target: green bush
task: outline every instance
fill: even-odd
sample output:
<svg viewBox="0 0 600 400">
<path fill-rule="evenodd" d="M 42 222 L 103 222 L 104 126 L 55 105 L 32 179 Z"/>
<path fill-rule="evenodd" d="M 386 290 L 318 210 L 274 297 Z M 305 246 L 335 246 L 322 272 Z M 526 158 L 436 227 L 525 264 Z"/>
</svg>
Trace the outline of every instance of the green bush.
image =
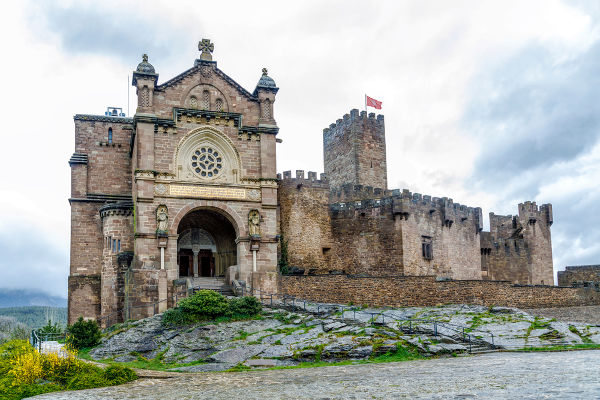
<svg viewBox="0 0 600 400">
<path fill-rule="evenodd" d="M 74 353 L 70 353 L 66 356 L 59 356 L 53 353 L 47 354 L 40 354 L 25 340 L 13 340 L 0 346 L 0 400 L 16 400 L 48 392 L 67 390 L 75 390 L 120 384 L 134 380 L 138 377 L 133 370 L 122 366 L 112 366 L 104 369 L 77 359 Z"/>
<path fill-rule="evenodd" d="M 235 316 L 252 316 L 256 315 L 260 313 L 262 309 L 261 303 L 259 302 L 257 298 L 250 296 L 246 296 L 244 297 L 236 298 L 229 300 L 229 305 L 230 313 Z"/>
<path fill-rule="evenodd" d="M 178 306 L 184 313 L 187 313 L 194 317 L 202 318 L 207 317 L 212 318 L 225 315 L 228 313 L 228 303 L 225 297 L 215 291 L 207 290 L 199 290 L 196 294 L 181 301 Z"/>
<path fill-rule="evenodd" d="M 137 375 L 132 369 L 119 365 L 113 365 L 106 368 L 103 374 L 105 379 L 112 385 L 117 385 L 132 381 L 137 379 Z"/>
<path fill-rule="evenodd" d="M 177 307 L 178 308 L 173 308 L 168 310 L 163 313 L 162 320 L 162 325 L 172 325 L 176 326 L 187 325 L 195 322 L 198 320 L 194 316 L 188 313 L 184 312 L 181 308 Z"/>
<path fill-rule="evenodd" d="M 75 349 L 79 349 L 89 347 L 94 347 L 100 343 L 101 332 L 99 327 L 95 320 L 83 320 L 83 317 L 79 317 L 79 319 L 72 325 L 67 328 L 67 342 L 72 345 Z"/>
</svg>

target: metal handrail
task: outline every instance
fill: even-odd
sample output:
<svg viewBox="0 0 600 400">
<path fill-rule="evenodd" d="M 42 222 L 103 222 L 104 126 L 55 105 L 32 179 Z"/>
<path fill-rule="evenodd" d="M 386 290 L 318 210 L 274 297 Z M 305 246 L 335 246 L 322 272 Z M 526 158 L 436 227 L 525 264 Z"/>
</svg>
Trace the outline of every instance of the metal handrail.
<svg viewBox="0 0 600 400">
<path fill-rule="evenodd" d="M 57 341 L 66 338 L 66 333 L 58 333 L 40 332 L 35 329 L 31 331 L 30 338 L 30 344 L 41 353 L 42 351 L 42 345 L 44 341 Z"/>
<path fill-rule="evenodd" d="M 379 312 L 371 312 L 363 311 L 355 307 L 347 307 L 335 305 L 327 305 L 316 303 L 311 303 L 286 294 L 270 293 L 254 288 L 250 288 L 251 293 L 258 292 L 260 301 L 265 294 L 270 298 L 270 304 L 273 305 L 273 297 L 278 297 L 282 299 L 284 306 L 289 306 L 293 308 L 301 308 L 307 311 L 306 306 L 312 305 L 317 307 L 317 314 L 321 314 L 321 308 L 329 310 L 338 310 L 344 318 L 344 312 L 349 311 L 353 312 L 353 320 L 357 320 L 356 317 L 357 312 L 360 314 L 365 314 L 370 316 L 369 320 L 372 325 L 376 324 L 377 318 L 381 316 L 381 324 L 385 325 L 385 319 L 386 317 L 391 321 L 399 323 L 409 323 L 409 330 L 413 330 L 413 324 L 432 324 L 434 336 L 445 336 L 453 339 L 457 337 L 464 343 L 467 343 L 469 347 L 469 352 L 471 352 L 473 343 L 480 342 L 486 342 L 472 333 L 475 332 L 490 336 L 491 348 L 497 348 L 494 342 L 494 336 L 492 332 L 472 329 L 471 327 L 433 320 L 419 319 L 398 318 L 388 315 L 383 311 Z M 455 333 L 454 338 L 439 331 L 440 326 Z M 297 300 L 303 306 L 296 306 Z M 291 304 L 286 303 L 291 299 Z M 414 325 L 415 329 L 418 326 Z"/>
</svg>

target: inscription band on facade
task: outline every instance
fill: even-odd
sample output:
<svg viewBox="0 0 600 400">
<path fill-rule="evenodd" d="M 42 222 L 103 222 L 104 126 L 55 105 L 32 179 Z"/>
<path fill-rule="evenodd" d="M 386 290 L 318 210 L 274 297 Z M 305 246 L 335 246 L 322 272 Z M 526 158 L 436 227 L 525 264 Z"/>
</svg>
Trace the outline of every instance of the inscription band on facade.
<svg viewBox="0 0 600 400">
<path fill-rule="evenodd" d="M 260 191 L 255 189 L 220 187 L 193 185 L 171 184 L 158 184 L 155 188 L 155 193 L 159 195 L 164 195 L 178 197 L 215 199 L 238 200 L 248 200 L 255 201 L 260 200 Z"/>
</svg>

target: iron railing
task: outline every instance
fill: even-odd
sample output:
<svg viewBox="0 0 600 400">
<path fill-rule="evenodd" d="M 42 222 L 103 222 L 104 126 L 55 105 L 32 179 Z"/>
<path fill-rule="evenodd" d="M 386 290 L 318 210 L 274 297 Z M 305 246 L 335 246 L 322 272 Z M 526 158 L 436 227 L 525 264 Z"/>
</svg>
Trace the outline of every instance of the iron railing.
<svg viewBox="0 0 600 400">
<path fill-rule="evenodd" d="M 429 319 L 420 319 L 398 318 L 381 311 L 374 312 L 361 310 L 359 307 L 314 303 L 285 294 L 271 293 L 254 288 L 250 288 L 248 293 L 257 297 L 263 302 L 268 302 L 269 306 L 277 306 L 276 302 L 279 297 L 282 307 L 289 307 L 293 309 L 299 309 L 309 313 L 318 314 L 339 314 L 342 320 L 352 320 L 362 323 L 368 322 L 372 325 L 392 325 L 396 324 L 396 328 L 404 332 L 413 333 L 419 332 L 433 335 L 435 337 L 445 337 L 465 343 L 468 347 L 468 352 L 472 351 L 473 345 L 482 345 L 494 349 L 498 348 L 494 342 L 494 336 L 492 332 L 474 329 L 470 327 Z M 367 320 L 359 318 L 362 316 L 368 316 Z M 346 313 L 352 314 L 346 317 Z"/>
<path fill-rule="evenodd" d="M 55 343 L 64 342 L 66 338 L 66 333 L 55 333 L 41 332 L 37 330 L 32 330 L 30 336 L 30 344 L 41 353 L 45 351 L 59 351 L 62 345 L 58 346 L 53 346 L 57 348 L 50 348 L 44 345 L 50 343 Z"/>
</svg>

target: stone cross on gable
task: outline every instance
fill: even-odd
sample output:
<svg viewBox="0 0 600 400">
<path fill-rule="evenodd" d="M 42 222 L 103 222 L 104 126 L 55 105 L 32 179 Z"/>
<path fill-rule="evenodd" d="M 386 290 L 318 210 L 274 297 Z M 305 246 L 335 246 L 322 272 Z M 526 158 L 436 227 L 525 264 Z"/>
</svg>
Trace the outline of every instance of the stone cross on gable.
<svg viewBox="0 0 600 400">
<path fill-rule="evenodd" d="M 212 53 L 214 50 L 214 45 L 215 44 L 211 43 L 210 39 L 203 39 L 199 42 L 198 47 L 199 51 L 201 51 L 200 59 L 203 60 L 208 61 L 212 61 Z"/>
</svg>

